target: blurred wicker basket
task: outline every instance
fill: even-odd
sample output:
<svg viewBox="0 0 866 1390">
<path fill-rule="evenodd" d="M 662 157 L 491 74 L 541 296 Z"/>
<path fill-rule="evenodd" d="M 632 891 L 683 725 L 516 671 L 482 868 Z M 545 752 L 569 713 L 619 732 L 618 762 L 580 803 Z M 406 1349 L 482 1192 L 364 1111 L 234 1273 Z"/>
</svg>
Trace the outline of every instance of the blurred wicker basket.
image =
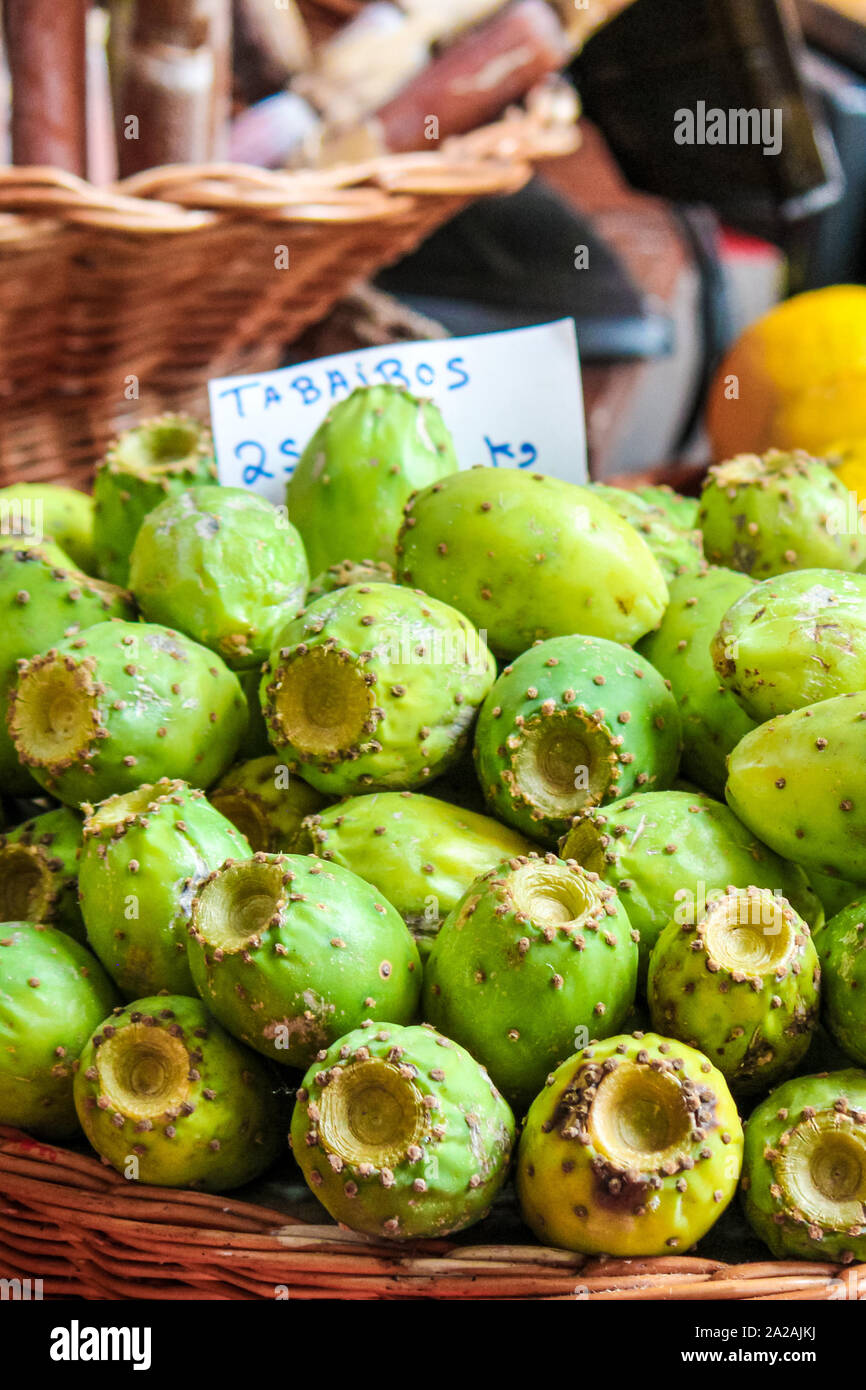
<svg viewBox="0 0 866 1390">
<path fill-rule="evenodd" d="M 485 194 L 513 192 L 530 176 L 532 161 L 565 152 L 575 146 L 575 103 L 562 86 L 538 89 L 524 108 L 511 110 L 499 122 L 447 142 L 436 152 L 389 156 L 329 169 L 281 173 L 241 165 L 171 166 L 146 172 L 106 190 L 50 168 L 0 168 L 0 482 L 50 480 L 87 484 L 90 469 L 112 434 L 153 409 L 205 410 L 205 382 L 214 375 L 268 369 L 306 326 L 322 319 L 351 286 L 410 249 L 469 200 Z"/>
<path fill-rule="evenodd" d="M 290 1211 L 280 1211 L 241 1200 L 130 1184 L 94 1158 L 35 1141 L 12 1129 L 0 1127 L 0 1278 L 41 1280 L 45 1298 L 80 1296 L 93 1300 L 418 1299 L 465 1299 L 686 1301 L 849 1300 L 866 1298 L 866 1267 L 799 1262 L 762 1262 L 736 1265 L 688 1256 L 625 1260 L 593 1259 L 534 1245 L 482 1245 L 437 1241 L 395 1247 L 329 1224 L 315 1224 Z"/>
</svg>

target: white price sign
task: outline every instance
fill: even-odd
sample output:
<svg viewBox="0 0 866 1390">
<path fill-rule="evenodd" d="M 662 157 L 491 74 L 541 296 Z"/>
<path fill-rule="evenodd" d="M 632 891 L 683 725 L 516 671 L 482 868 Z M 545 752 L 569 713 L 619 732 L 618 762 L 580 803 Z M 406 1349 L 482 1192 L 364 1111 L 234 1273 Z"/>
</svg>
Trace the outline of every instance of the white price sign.
<svg viewBox="0 0 866 1390">
<path fill-rule="evenodd" d="M 220 482 L 224 485 L 251 488 L 276 503 L 284 502 L 286 482 L 309 439 L 331 407 L 360 386 L 390 382 L 436 402 L 452 434 L 461 468 L 477 464 L 531 469 L 579 483 L 587 479 L 585 431 L 579 359 L 574 321 L 570 318 L 542 325 L 475 336 L 365 348 L 255 375 L 218 378 L 209 383 L 212 422 Z"/>
</svg>

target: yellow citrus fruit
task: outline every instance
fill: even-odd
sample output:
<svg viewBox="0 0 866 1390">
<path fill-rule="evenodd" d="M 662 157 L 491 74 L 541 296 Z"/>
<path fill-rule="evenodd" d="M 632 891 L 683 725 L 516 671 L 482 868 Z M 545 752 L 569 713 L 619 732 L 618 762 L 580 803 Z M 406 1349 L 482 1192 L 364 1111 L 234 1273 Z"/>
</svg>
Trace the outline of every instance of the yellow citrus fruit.
<svg viewBox="0 0 866 1390">
<path fill-rule="evenodd" d="M 798 448 L 822 456 L 833 440 L 866 438 L 866 286 L 840 285 L 801 294 L 779 304 L 745 330 L 727 354 L 713 379 L 708 398 L 707 424 L 715 458 L 724 459 L 742 452 L 762 453 L 771 448 L 786 450 Z"/>
<path fill-rule="evenodd" d="M 852 439 L 836 440 L 825 448 L 824 455 L 840 481 L 860 498 L 866 497 L 866 435 Z"/>
</svg>

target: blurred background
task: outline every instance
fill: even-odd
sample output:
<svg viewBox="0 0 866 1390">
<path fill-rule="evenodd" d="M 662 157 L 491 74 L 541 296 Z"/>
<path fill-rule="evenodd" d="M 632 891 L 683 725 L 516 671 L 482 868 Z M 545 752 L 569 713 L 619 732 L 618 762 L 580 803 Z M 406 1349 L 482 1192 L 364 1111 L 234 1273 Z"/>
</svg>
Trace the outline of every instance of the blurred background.
<svg viewBox="0 0 866 1390">
<path fill-rule="evenodd" d="M 659 463 L 698 467 L 722 446 L 704 427 L 724 354 L 749 325 L 784 298 L 836 285 L 860 285 L 866 264 L 866 0 L 370 0 L 109 0 L 3 0 L 0 215 L 0 464 L 22 476 L 48 476 L 58 450 L 78 447 L 82 461 L 123 414 L 118 369 L 126 365 L 150 404 L 172 404 L 182 381 L 198 390 L 209 372 L 265 366 L 397 336 L 464 334 L 574 316 L 581 350 L 591 468 L 597 478 L 637 473 Z M 237 257 L 237 285 L 218 282 L 228 263 L 217 247 L 181 274 L 174 256 L 198 237 L 270 218 L 265 245 L 282 219 L 290 252 L 303 256 L 316 205 L 321 247 L 341 229 L 340 256 L 320 268 L 315 293 L 257 290 L 276 272 L 255 259 L 252 236 Z M 859 290 L 837 298 L 830 313 L 807 308 L 790 330 L 846 371 L 866 360 L 866 314 Z M 25 331 L 21 254 L 48 236 L 66 270 Z M 173 329 L 154 289 L 165 274 L 187 323 L 224 315 L 200 349 Z M 346 189 L 358 199 L 373 185 L 384 199 L 374 246 L 369 208 L 352 242 Z M 384 198 L 394 192 L 428 200 L 410 229 L 395 211 L 385 236 Z M 142 227 L 163 232 L 162 251 L 147 240 L 147 281 L 116 268 L 143 243 Z M 39 435 L 22 447 L 21 400 L 42 413 Z M 21 336 L 62 342 L 41 370 L 39 348 L 20 349 Z M 163 357 L 153 345 L 137 366 L 135 344 L 160 337 L 158 314 L 163 318 Z M 146 171 L 176 165 L 181 174 L 153 179 Z M 118 338 L 112 327 L 126 312 L 133 327 Z M 486 160 L 487 179 L 466 180 Z"/>
</svg>

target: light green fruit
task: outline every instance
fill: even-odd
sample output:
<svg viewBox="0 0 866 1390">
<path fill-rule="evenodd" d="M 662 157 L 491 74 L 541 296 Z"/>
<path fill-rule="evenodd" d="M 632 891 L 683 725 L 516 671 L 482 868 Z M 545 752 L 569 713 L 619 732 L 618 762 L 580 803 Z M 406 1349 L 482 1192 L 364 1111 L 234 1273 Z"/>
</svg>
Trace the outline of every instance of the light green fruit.
<svg viewBox="0 0 866 1390">
<path fill-rule="evenodd" d="M 315 601 L 283 631 L 265 667 L 260 696 L 274 749 L 297 763 L 302 776 L 319 790 L 336 795 L 378 789 L 409 789 L 423 785 L 457 761 L 466 745 L 476 710 L 494 682 L 495 663 L 483 640 L 463 614 L 426 595 L 390 584 L 362 584 L 342 588 Z"/>
<path fill-rule="evenodd" d="M 336 1220 L 352 1229 L 397 1240 L 446 1236 L 484 1218 L 505 1179 L 514 1140 L 514 1117 L 483 1068 L 464 1049 L 425 1025 L 406 1027 L 371 1022 L 339 1039 L 313 1063 L 299 1091 L 292 1121 L 291 1141 L 294 1154 L 313 1193 Z"/>
<path fill-rule="evenodd" d="M 451 436 L 435 404 L 419 399 L 391 384 L 357 388 L 349 397 L 333 406 L 307 445 L 289 481 L 287 495 L 290 518 L 302 535 L 313 574 L 344 561 L 391 561 L 404 505 L 413 489 L 422 488 L 455 471 L 458 465 Z"/>
<path fill-rule="evenodd" d="M 308 818 L 305 824 L 306 840 L 299 845 L 328 861 L 342 865 L 375 886 L 402 915 L 424 958 L 442 922 L 476 877 L 509 856 L 529 854 L 533 845 L 521 835 L 488 816 L 474 813 L 435 798 L 405 791 L 373 793 L 344 800 Z"/>
<path fill-rule="evenodd" d="M 661 675 L 645 660 L 619 644 L 601 638 L 572 635 L 538 643 L 503 669 L 483 704 L 476 727 L 474 749 L 478 779 L 491 813 L 552 849 L 577 816 L 590 806 L 621 798 L 630 792 L 666 788 L 676 777 L 680 751 L 680 721 L 676 703 Z"/>
<path fill-rule="evenodd" d="M 636 494 L 652 506 L 660 508 L 666 512 L 674 524 L 682 530 L 693 531 L 699 527 L 698 519 L 699 503 L 698 499 L 681 495 L 667 485 L 662 484 L 658 486 L 649 486 L 636 489 Z"/>
<path fill-rule="evenodd" d="M 28 922 L 7 922 L 0 925 L 0 1124 L 18 1127 L 49 1139 L 64 1139 L 74 1134 L 78 1127 L 73 1100 L 73 1073 L 77 1057 L 94 1027 L 117 1002 L 113 986 L 95 958 L 85 947 L 54 927 Z"/>
<path fill-rule="evenodd" d="M 237 754 L 239 760 L 247 761 L 261 757 L 269 753 L 271 749 L 264 717 L 261 710 L 259 691 L 261 680 L 261 671 L 257 666 L 249 669 L 235 672 L 247 703 L 247 723 Z"/>
<path fill-rule="evenodd" d="M 791 1079 L 774 1091 L 752 1113 L 746 1125 L 742 1184 L 745 1214 L 753 1228 L 777 1259 L 795 1258 L 846 1263 L 866 1259 L 866 1229 L 862 1218 L 866 1201 L 866 1073 L 853 1069 Z"/>
<path fill-rule="evenodd" d="M 807 872 L 834 873 L 856 882 L 866 880 L 866 691 L 838 696 L 810 705 L 764 723 L 744 737 L 730 755 L 726 798 L 735 815 L 779 853 L 803 866 Z"/>
<path fill-rule="evenodd" d="M 162 994 L 133 1002 L 104 1020 L 84 1047 L 75 1079 L 75 1106 L 87 1138 L 102 1158 L 131 1182 L 217 1192 L 237 1187 L 258 1177 L 276 1159 L 284 1143 L 280 1111 L 269 1068 L 222 1030 L 196 998 Z"/>
<path fill-rule="evenodd" d="M 718 679 L 730 690 L 749 717 L 759 723 L 838 694 L 866 689 L 866 575 L 848 574 L 827 569 L 806 569 L 776 576 L 755 586 L 728 609 L 710 646 Z"/>
<path fill-rule="evenodd" d="M 633 490 L 597 483 L 589 485 L 595 493 L 608 503 L 618 515 L 637 530 L 654 554 L 668 584 L 679 575 L 695 573 L 705 567 L 700 531 L 694 528 L 686 529 L 676 523 L 669 511 L 652 503 Z"/>
<path fill-rule="evenodd" d="M 641 1032 L 593 1043 L 561 1065 L 531 1106 L 521 1137 L 517 1167 L 517 1190 L 524 1219 L 543 1243 L 589 1254 L 633 1257 L 683 1254 L 716 1223 L 736 1192 L 743 1151 L 742 1126 L 724 1077 L 704 1055 L 680 1042 Z"/>
<path fill-rule="evenodd" d="M 216 481 L 217 473 L 210 431 L 196 420 L 185 415 L 165 414 L 136 426 L 122 434 L 112 444 L 96 471 L 94 482 L 94 540 L 100 576 L 126 586 L 129 575 L 129 560 L 139 527 L 147 514 L 167 497 L 179 493 L 196 484 Z"/>
<path fill-rule="evenodd" d="M 17 796 L 38 794 L 36 781 L 20 761 L 7 726 L 10 695 L 18 676 L 18 661 L 32 657 L 63 637 L 75 638 L 81 630 L 114 617 L 132 619 L 135 611 L 131 596 L 126 591 L 87 577 L 62 558 L 51 545 L 23 547 L 17 544 L 0 547 L 0 781 L 6 794 Z"/>
<path fill-rule="evenodd" d="M 537 640 L 578 632 L 630 644 L 658 625 L 668 600 L 667 584 L 655 558 L 641 536 L 590 489 L 547 476 L 510 469 L 475 468 L 452 475 L 420 492 L 408 502 L 397 548 L 397 578 L 404 584 L 415 586 L 459 609 L 487 635 L 488 644 L 499 657 L 516 657 Z"/>
<path fill-rule="evenodd" d="M 74 488 L 52 483 L 16 483 L 0 489 L 0 543 L 5 543 L 7 537 L 20 536 L 28 543 L 39 544 L 50 537 L 74 565 L 89 575 L 96 574 L 96 556 L 94 544 L 94 504 L 91 496 Z"/>
<path fill-rule="evenodd" d="M 648 992 L 653 1029 L 686 1042 L 712 1057 L 735 1093 L 754 1095 L 793 1073 L 807 1051 L 818 1016 L 821 969 L 809 928 L 785 899 L 763 888 L 732 888 L 686 922 L 671 920 L 654 945 L 649 965 Z"/>
<path fill-rule="evenodd" d="M 67 804 L 95 801 L 171 775 L 207 788 L 233 761 L 247 722 L 246 702 L 237 679 L 216 654 L 162 626 L 118 621 L 98 623 L 19 664 L 19 675 L 9 698 L 9 729 L 20 760 L 27 765 L 40 785 Z"/>
<path fill-rule="evenodd" d="M 562 841 L 561 857 L 574 860 L 617 889 L 633 927 L 640 933 L 641 974 L 645 976 L 650 950 L 671 918 L 684 923 L 703 913 L 706 905 L 718 899 L 728 886 L 764 888 L 782 893 L 815 933 L 823 923 L 823 910 L 802 869 L 778 856 L 747 829 L 725 805 L 700 794 L 671 790 L 634 796 L 588 813 Z"/>
<path fill-rule="evenodd" d="M 774 449 L 763 455 L 742 454 L 711 467 L 701 494 L 698 524 L 703 532 L 706 559 L 747 573 L 759 580 L 792 570 L 822 567 L 840 570 L 856 570 L 866 557 L 866 539 L 849 527 L 849 491 L 823 460 L 811 457 L 802 451 L 785 452 Z"/>
<path fill-rule="evenodd" d="M 808 876 L 811 886 L 821 902 L 827 919 L 835 915 L 855 899 L 861 895 L 862 885 L 843 879 L 837 874 L 824 874 L 811 869 Z"/>
<path fill-rule="evenodd" d="M 307 590 L 307 601 L 311 602 L 322 595 L 352 584 L 376 582 L 383 583 L 395 583 L 393 564 L 386 561 L 376 561 L 365 559 L 360 561 L 346 560 L 331 565 L 312 579 Z"/>
<path fill-rule="evenodd" d="M 178 780 L 165 779 L 85 808 L 84 843 L 79 879 L 81 906 L 90 945 L 126 999 L 161 992 L 196 995 L 187 958 L 188 928 L 193 894 L 198 883 L 229 856 L 245 857 L 252 852 L 243 835 L 207 801 L 204 793 Z"/>
<path fill-rule="evenodd" d="M 675 579 L 670 586 L 670 602 L 658 630 L 644 637 L 637 649 L 669 681 L 681 715 L 683 749 L 681 765 L 684 774 L 710 794 L 722 798 L 727 774 L 725 757 L 754 724 L 716 674 L 710 651 L 710 640 L 731 604 L 752 588 L 752 581 L 746 576 L 721 568 L 712 568 L 703 573 Z"/>
<path fill-rule="evenodd" d="M 78 880 L 82 838 L 82 817 L 70 808 L 60 807 L 37 815 L 0 836 L 0 921 L 22 921 L 39 922 L 55 927 L 81 942 L 85 942 L 85 930 L 78 900 Z"/>
<path fill-rule="evenodd" d="M 306 832 L 301 829 L 303 821 L 327 805 L 327 798 L 310 786 L 276 755 L 272 754 L 237 764 L 210 790 L 209 797 L 212 804 L 243 833 L 253 850 L 271 853 L 305 851 L 308 843 Z"/>
<path fill-rule="evenodd" d="M 527 1107 L 553 1068 L 588 1038 L 618 1032 L 634 1000 L 638 965 L 637 936 L 615 891 L 574 866 L 550 856 L 521 856 L 501 863 L 475 881 L 442 925 L 424 969 L 423 1016 L 470 1051 L 483 1064 L 517 1111 Z"/>
<path fill-rule="evenodd" d="M 859 899 L 851 903 L 829 920 L 818 934 L 815 941 L 823 972 L 823 996 L 824 1018 L 836 1042 L 851 1059 L 862 1066 L 866 1066 L 866 901 Z"/>
<path fill-rule="evenodd" d="M 421 969 L 417 949 L 399 914 L 375 889 L 347 870 L 309 856 L 261 854 L 242 862 L 229 859 L 198 886 L 192 906 L 189 959 L 195 985 L 210 1011 L 238 1038 L 284 1066 L 307 1068 L 321 1050 L 369 1017 L 402 1024 L 412 1020 L 420 991 Z"/>
<path fill-rule="evenodd" d="M 305 552 L 298 534 L 281 509 L 246 489 L 204 485 L 165 499 L 146 516 L 138 531 L 130 561 L 130 586 L 146 620 L 177 628 L 220 655 L 233 670 L 261 666 L 282 628 L 297 614 L 303 604 L 309 576 Z"/>
</svg>

